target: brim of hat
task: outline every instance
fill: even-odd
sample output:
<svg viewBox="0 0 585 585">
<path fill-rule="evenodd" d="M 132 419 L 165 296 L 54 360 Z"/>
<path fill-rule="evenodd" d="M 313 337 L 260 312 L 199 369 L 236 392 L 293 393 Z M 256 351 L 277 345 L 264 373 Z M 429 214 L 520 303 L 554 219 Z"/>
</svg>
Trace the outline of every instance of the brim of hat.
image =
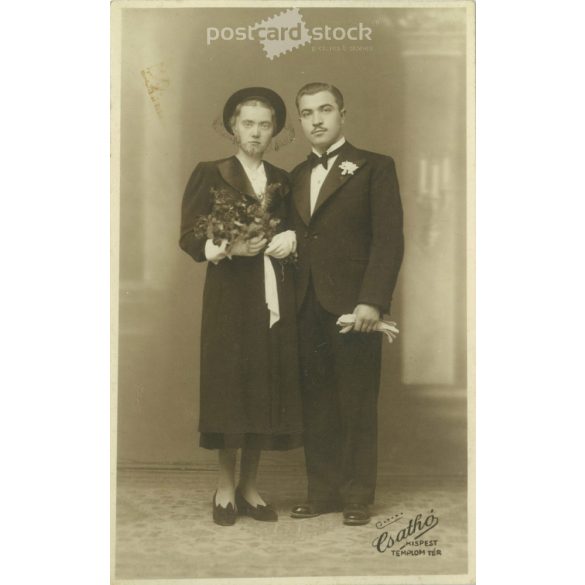
<svg viewBox="0 0 585 585">
<path fill-rule="evenodd" d="M 274 135 L 278 134 L 284 127 L 286 120 L 286 108 L 284 102 L 280 96 L 274 91 L 264 87 L 249 87 L 237 91 L 228 99 L 224 107 L 223 114 L 223 120 L 224 126 L 229 133 L 234 134 L 230 125 L 230 120 L 237 105 L 245 101 L 255 98 L 262 98 L 270 103 L 275 110 L 276 126 Z"/>
</svg>

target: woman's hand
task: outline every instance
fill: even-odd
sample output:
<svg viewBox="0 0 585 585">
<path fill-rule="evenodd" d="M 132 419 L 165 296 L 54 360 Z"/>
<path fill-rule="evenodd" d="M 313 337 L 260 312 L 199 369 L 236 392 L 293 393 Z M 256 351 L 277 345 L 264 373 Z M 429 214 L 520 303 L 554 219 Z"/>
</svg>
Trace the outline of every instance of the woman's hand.
<svg viewBox="0 0 585 585">
<path fill-rule="evenodd" d="M 227 240 L 223 239 L 220 245 L 215 245 L 211 239 L 207 239 L 205 246 L 205 255 L 207 260 L 217 265 L 219 262 L 227 256 Z"/>
<path fill-rule="evenodd" d="M 281 259 L 287 257 L 296 250 L 296 235 L 294 231 L 288 230 L 289 231 L 282 232 L 274 236 L 264 253 L 277 259 Z"/>
<path fill-rule="evenodd" d="M 229 251 L 229 256 L 256 256 L 266 245 L 267 239 L 262 236 L 257 236 L 248 240 L 238 239 L 234 241 Z"/>
</svg>

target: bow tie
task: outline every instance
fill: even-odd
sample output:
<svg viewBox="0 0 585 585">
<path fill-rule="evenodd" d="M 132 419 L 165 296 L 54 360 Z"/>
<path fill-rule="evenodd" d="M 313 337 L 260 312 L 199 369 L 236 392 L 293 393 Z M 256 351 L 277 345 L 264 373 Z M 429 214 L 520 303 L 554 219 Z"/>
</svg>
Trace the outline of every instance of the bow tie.
<svg viewBox="0 0 585 585">
<path fill-rule="evenodd" d="M 326 152 L 319 156 L 313 152 L 307 157 L 311 163 L 312 167 L 318 166 L 320 163 L 326 170 L 328 167 L 328 159 L 333 157 L 337 155 L 343 146 L 342 146 L 330 152 Z"/>
</svg>

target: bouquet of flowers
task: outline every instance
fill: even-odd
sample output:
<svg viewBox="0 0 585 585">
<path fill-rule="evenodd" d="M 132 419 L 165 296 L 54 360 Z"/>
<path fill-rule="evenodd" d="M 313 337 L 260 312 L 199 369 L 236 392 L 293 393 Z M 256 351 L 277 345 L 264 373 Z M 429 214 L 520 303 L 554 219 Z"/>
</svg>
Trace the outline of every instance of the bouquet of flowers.
<svg viewBox="0 0 585 585">
<path fill-rule="evenodd" d="M 227 251 L 238 238 L 246 241 L 258 236 L 263 237 L 270 241 L 276 234 L 281 220 L 270 213 L 277 203 L 277 198 L 282 195 L 282 187 L 280 183 L 268 184 L 264 194 L 255 203 L 225 189 L 211 189 L 213 200 L 212 212 L 206 216 L 201 216 L 197 221 L 194 227 L 195 237 L 211 239 L 215 245 L 220 245 L 223 239 L 228 241 Z"/>
</svg>

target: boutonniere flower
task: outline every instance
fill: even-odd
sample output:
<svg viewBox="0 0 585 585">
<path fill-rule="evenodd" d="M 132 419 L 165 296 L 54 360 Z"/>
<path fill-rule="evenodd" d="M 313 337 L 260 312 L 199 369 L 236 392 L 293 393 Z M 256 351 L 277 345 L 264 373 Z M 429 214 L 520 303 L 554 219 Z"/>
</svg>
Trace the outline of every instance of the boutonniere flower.
<svg viewBox="0 0 585 585">
<path fill-rule="evenodd" d="M 342 171 L 341 175 L 353 175 L 358 168 L 358 166 L 354 163 L 350 161 L 344 161 L 338 166 L 340 167 Z"/>
</svg>

